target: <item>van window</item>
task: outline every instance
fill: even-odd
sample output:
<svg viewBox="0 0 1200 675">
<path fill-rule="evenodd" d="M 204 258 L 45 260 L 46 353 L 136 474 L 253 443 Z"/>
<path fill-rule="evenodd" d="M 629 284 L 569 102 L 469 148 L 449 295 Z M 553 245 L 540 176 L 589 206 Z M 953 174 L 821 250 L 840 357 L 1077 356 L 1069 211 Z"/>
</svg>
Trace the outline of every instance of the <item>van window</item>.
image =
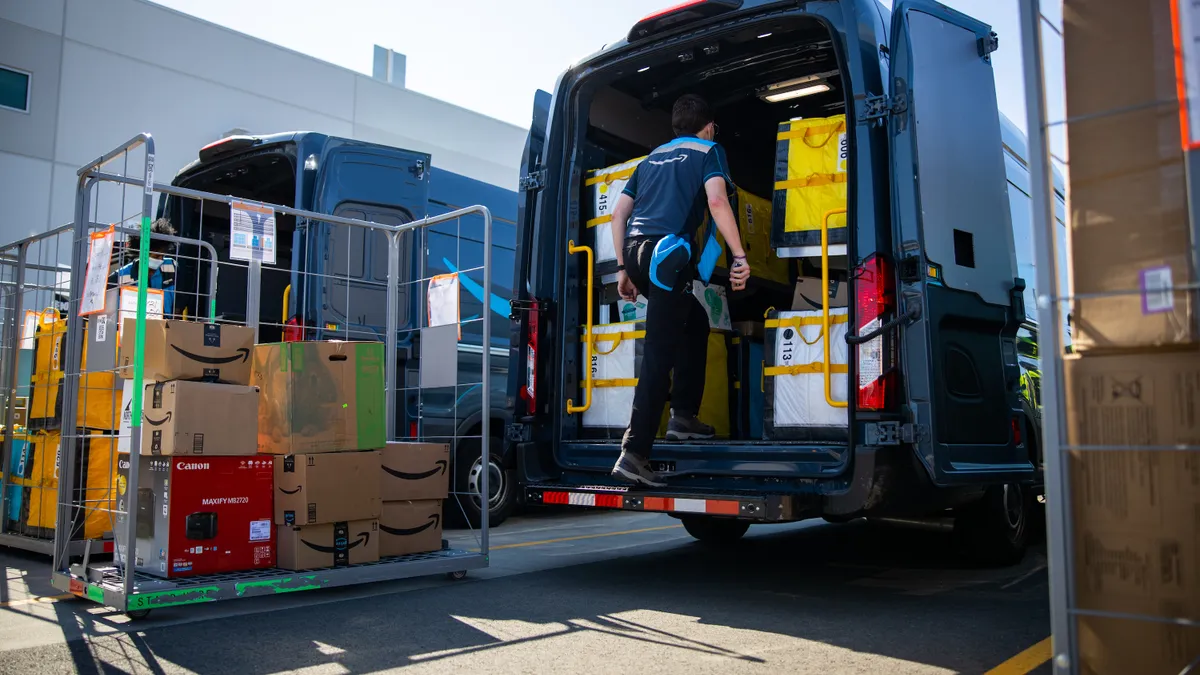
<svg viewBox="0 0 1200 675">
<path fill-rule="evenodd" d="M 388 251 L 387 235 L 382 231 L 350 226 L 330 225 L 332 229 L 329 248 L 331 278 L 326 283 L 328 304 L 334 315 L 330 321 L 370 328 L 361 335 L 354 336 L 366 339 L 385 326 L 387 319 L 387 293 Z M 411 214 L 402 209 L 351 203 L 344 203 L 335 210 L 334 215 L 390 225 L 399 225 L 412 221 Z M 406 299 L 409 288 L 401 283 L 400 294 L 399 322 L 402 327 L 408 320 Z M 401 235 L 402 246 L 400 270 L 403 279 L 409 267 L 402 245 L 412 236 Z"/>
</svg>

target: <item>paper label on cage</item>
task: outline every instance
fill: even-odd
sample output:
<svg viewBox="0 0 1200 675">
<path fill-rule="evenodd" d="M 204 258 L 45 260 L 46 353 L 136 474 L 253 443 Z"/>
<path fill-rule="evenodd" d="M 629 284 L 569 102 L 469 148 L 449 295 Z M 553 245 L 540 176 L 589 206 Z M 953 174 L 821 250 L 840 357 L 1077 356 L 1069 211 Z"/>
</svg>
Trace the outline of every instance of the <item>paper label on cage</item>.
<svg viewBox="0 0 1200 675">
<path fill-rule="evenodd" d="M 102 314 L 95 317 L 94 322 L 94 326 L 95 342 L 102 343 L 107 340 L 108 316 L 104 314 Z"/>
<path fill-rule="evenodd" d="M 272 208 L 257 204 L 235 201 L 231 203 L 230 231 L 230 258 L 234 260 L 256 260 L 272 266 L 276 261 L 276 217 Z"/>
<path fill-rule="evenodd" d="M 268 541 L 271 536 L 272 520 L 259 520 L 250 522 L 250 542 L 264 541 Z"/>
<path fill-rule="evenodd" d="M 132 286 L 124 286 L 119 289 L 118 305 L 119 309 L 117 329 L 118 339 L 121 337 L 124 323 L 126 319 L 137 319 L 138 289 Z M 162 289 L 147 289 L 146 304 L 146 319 L 162 319 L 164 306 L 163 293 Z"/>
<path fill-rule="evenodd" d="M 1142 298 L 1142 306 L 1143 314 L 1152 314 L 1169 312 L 1174 309 L 1174 298 L 1172 276 L 1172 269 L 1168 266 L 1143 269 L 1140 275 Z"/>
<path fill-rule="evenodd" d="M 459 324 L 460 283 L 457 273 L 439 275 L 430 279 L 427 296 L 428 316 L 428 327 Z"/>
<path fill-rule="evenodd" d="M 21 349 L 33 349 L 35 345 L 35 339 L 38 314 L 31 310 L 26 310 L 24 318 L 22 333 Z"/>
<path fill-rule="evenodd" d="M 838 134 L 838 143 L 837 148 L 838 154 L 836 168 L 837 173 L 846 173 L 848 170 L 848 159 L 849 155 L 848 140 L 848 135 L 845 131 Z"/>
<path fill-rule="evenodd" d="M 84 282 L 83 294 L 79 312 L 80 317 L 105 312 L 106 287 L 111 263 L 111 259 L 115 238 L 115 228 L 110 226 L 107 230 L 90 234 L 89 255 Z"/>
</svg>

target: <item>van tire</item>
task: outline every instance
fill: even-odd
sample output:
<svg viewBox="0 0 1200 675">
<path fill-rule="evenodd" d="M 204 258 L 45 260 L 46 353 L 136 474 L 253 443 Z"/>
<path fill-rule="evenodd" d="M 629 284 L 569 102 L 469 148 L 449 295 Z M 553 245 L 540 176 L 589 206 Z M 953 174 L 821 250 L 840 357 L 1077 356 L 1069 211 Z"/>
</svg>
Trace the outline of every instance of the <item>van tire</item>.
<svg viewBox="0 0 1200 675">
<path fill-rule="evenodd" d="M 454 479 L 451 498 L 447 503 L 445 519 L 452 526 L 478 528 L 481 523 L 481 510 L 478 501 L 478 480 L 482 469 L 479 439 L 466 439 L 459 442 L 453 464 Z M 496 495 L 497 500 L 492 503 L 489 515 L 489 527 L 500 526 L 514 511 L 516 503 L 515 473 L 511 467 L 504 464 L 502 456 L 495 450 L 503 447 L 503 440 L 493 437 L 489 443 L 491 469 L 489 491 Z M 498 477 L 501 485 L 495 484 Z"/>
<path fill-rule="evenodd" d="M 982 499 L 955 511 L 954 535 L 966 556 L 972 561 L 982 565 L 999 567 L 1015 565 L 1023 559 L 1029 543 L 1034 520 L 1038 511 L 1031 486 L 1016 484 L 989 487 Z"/>
<path fill-rule="evenodd" d="M 684 528 L 692 537 L 703 544 L 716 546 L 729 545 L 741 539 L 747 531 L 750 525 L 748 521 L 707 516 L 679 516 Z"/>
</svg>

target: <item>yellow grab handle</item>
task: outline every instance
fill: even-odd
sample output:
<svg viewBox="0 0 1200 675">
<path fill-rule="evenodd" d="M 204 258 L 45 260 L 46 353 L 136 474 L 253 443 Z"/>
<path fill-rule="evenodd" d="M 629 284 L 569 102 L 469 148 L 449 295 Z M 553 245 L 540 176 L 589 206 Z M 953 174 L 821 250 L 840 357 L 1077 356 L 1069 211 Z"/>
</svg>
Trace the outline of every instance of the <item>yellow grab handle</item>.
<svg viewBox="0 0 1200 675">
<path fill-rule="evenodd" d="M 289 303 L 292 286 L 290 284 L 285 287 L 283 292 L 282 309 L 282 318 L 281 325 L 286 325 L 289 317 L 288 312 Z"/>
<path fill-rule="evenodd" d="M 594 299 L 593 295 L 594 251 L 590 246 L 576 246 L 573 240 L 568 240 L 568 254 L 586 253 L 586 282 L 587 289 L 585 335 L 585 356 L 584 403 L 580 406 L 575 406 L 573 399 L 567 398 L 567 414 L 581 413 L 590 409 L 592 402 L 592 392 L 594 387 L 591 364 L 594 339 L 592 334 L 593 326 L 593 309 Z"/>
<path fill-rule="evenodd" d="M 821 232 L 822 287 L 825 294 L 822 304 L 823 349 L 824 353 L 823 368 L 825 398 L 828 405 L 835 408 L 848 408 L 848 401 L 835 401 L 832 394 L 832 377 L 831 352 L 830 308 L 829 285 L 829 251 L 828 232 L 830 219 L 835 215 L 847 213 L 847 209 L 839 208 L 826 211 L 822 217 Z"/>
</svg>

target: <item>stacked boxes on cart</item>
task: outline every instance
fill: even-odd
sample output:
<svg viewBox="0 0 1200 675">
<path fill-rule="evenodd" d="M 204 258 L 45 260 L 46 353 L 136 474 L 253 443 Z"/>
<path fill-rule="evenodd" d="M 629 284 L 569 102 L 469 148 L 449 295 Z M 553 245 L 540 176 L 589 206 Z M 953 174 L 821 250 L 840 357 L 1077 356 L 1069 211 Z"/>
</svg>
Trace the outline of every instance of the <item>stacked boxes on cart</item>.
<svg viewBox="0 0 1200 675">
<path fill-rule="evenodd" d="M 1063 11 L 1070 171 L 1071 334 L 1074 352 L 1066 361 L 1067 428 L 1071 450 L 1069 461 L 1074 533 L 1075 603 L 1082 610 L 1143 615 L 1149 622 L 1081 615 L 1077 625 L 1082 670 L 1099 673 L 1180 672 L 1200 653 L 1200 631 L 1171 622 L 1200 620 L 1200 452 L 1200 341 L 1198 337 L 1194 223 L 1190 223 L 1169 3 L 1144 0 L 1067 0 Z"/>
<path fill-rule="evenodd" d="M 825 398 L 822 307 L 830 304 L 834 347 L 831 362 L 834 399 L 847 400 L 847 327 L 845 255 L 848 154 L 845 118 L 839 115 L 827 118 L 788 121 L 778 125 L 774 200 L 764 199 L 739 187 L 730 192 L 741 238 L 752 272 L 750 290 L 733 297 L 734 307 L 746 320 L 733 321 L 725 272 L 729 263 L 725 242 L 717 274 L 710 285 L 693 283 L 693 294 L 709 315 L 710 337 L 706 383 L 700 417 L 714 426 L 719 437 L 747 440 L 810 438 L 826 427 L 836 434 L 847 426 L 845 409 L 828 405 Z M 628 425 L 645 334 L 646 298 L 639 296 L 634 302 L 618 299 L 612 283 L 599 292 L 599 320 L 591 335 L 592 405 L 581 417 L 586 435 L 617 438 Z M 600 275 L 616 260 L 610 220 L 617 199 L 643 158 L 589 172 L 584 184 L 592 207 L 584 238 L 595 249 Z M 830 228 L 826 242 L 835 247 L 829 287 L 824 287 L 820 273 L 821 230 L 824 223 Z M 756 307 L 757 316 L 745 316 L 747 307 Z M 780 251 L 800 258 L 795 260 L 779 256 Z M 659 436 L 666 433 L 665 417 Z"/>
</svg>

